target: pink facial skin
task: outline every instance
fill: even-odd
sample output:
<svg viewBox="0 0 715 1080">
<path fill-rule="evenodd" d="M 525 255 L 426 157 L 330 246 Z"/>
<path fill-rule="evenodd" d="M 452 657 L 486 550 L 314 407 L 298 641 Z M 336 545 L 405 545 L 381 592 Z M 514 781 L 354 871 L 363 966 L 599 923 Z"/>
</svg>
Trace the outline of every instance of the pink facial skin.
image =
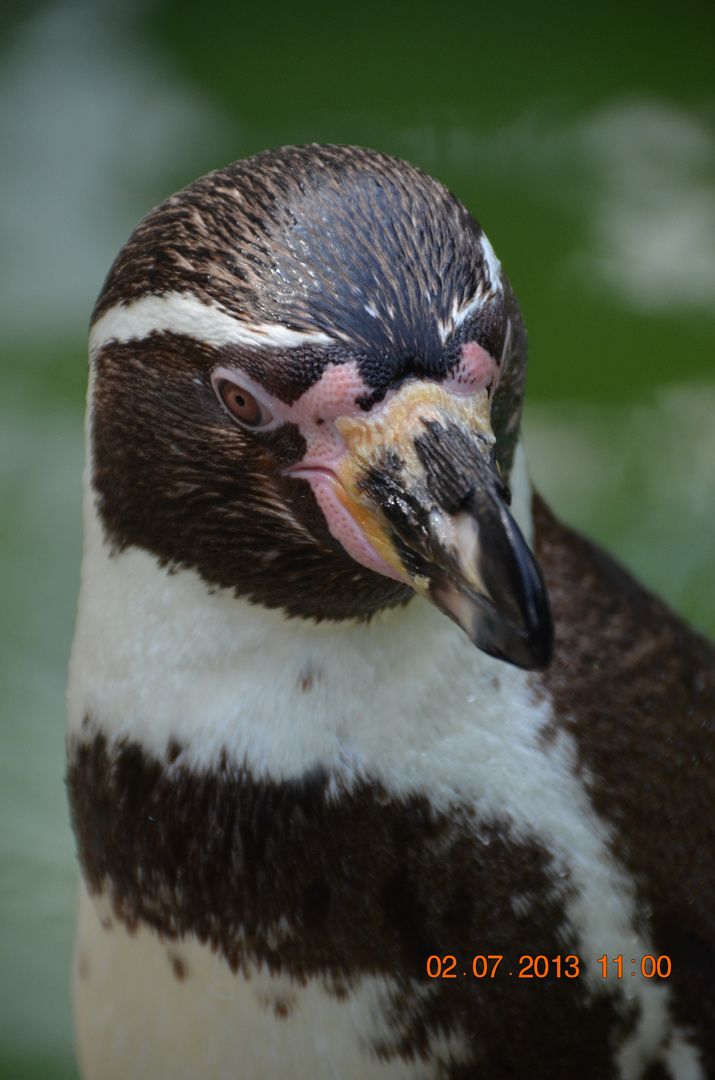
<svg viewBox="0 0 715 1080">
<path fill-rule="evenodd" d="M 286 469 L 286 474 L 308 480 L 332 535 L 358 563 L 387 577 L 409 583 L 407 576 L 401 575 L 376 552 L 355 520 L 344 506 L 339 494 L 343 489 L 337 475 L 337 464 L 348 449 L 335 424 L 337 417 L 365 415 L 355 401 L 370 396 L 372 390 L 360 376 L 357 361 L 338 365 L 330 364 L 319 380 L 291 405 L 280 402 L 237 368 L 223 367 L 213 372 L 214 387 L 221 378 L 229 378 L 244 386 L 261 402 L 274 418 L 268 429 L 283 421 L 297 425 L 306 442 L 306 452 L 301 462 Z M 474 341 L 462 345 L 460 362 L 441 386 L 455 395 L 476 394 L 487 387 L 492 393 L 499 375 L 498 365 L 488 353 Z M 393 390 L 371 408 L 377 412 L 386 405 L 397 391 Z"/>
<path fill-rule="evenodd" d="M 357 362 L 338 365 L 329 365 L 320 379 L 290 407 L 285 410 L 286 419 L 297 424 L 306 441 L 306 451 L 302 461 L 286 470 L 287 474 L 308 480 L 332 534 L 357 562 L 385 576 L 398 580 L 405 580 L 370 545 L 362 530 L 343 504 L 339 494 L 343 489 L 335 468 L 346 451 L 346 446 L 334 423 L 337 417 L 361 415 L 361 410 L 355 400 L 369 395 L 371 390 L 359 374 Z"/>
<path fill-rule="evenodd" d="M 463 386 L 468 393 L 475 393 L 485 388 L 489 389 L 491 395 L 497 384 L 500 370 L 498 365 L 486 350 L 475 342 L 469 342 L 462 345 L 460 362 L 453 371 L 449 379 L 444 383 L 445 387 L 458 393 Z"/>
</svg>

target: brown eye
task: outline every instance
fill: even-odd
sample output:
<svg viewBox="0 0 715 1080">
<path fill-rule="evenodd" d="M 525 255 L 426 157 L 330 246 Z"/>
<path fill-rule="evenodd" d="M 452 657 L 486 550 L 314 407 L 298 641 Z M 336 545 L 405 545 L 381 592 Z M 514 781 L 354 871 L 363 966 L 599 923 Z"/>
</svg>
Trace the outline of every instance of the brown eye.
<svg viewBox="0 0 715 1080">
<path fill-rule="evenodd" d="M 267 425 L 272 419 L 270 414 L 246 388 L 228 380 L 220 380 L 218 387 L 220 396 L 227 409 L 235 419 L 249 427 L 259 428 Z"/>
</svg>

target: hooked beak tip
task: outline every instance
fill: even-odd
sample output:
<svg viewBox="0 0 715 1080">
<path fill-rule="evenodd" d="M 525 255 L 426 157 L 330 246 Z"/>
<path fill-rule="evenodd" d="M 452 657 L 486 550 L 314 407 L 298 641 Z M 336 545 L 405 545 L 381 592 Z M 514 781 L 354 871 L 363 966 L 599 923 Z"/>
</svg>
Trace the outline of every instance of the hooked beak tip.
<svg viewBox="0 0 715 1080">
<path fill-rule="evenodd" d="M 471 589 L 446 582 L 433 584 L 430 590 L 430 597 L 435 604 L 464 630 L 475 646 L 489 655 L 528 671 L 537 671 L 547 669 L 553 660 L 554 643 L 553 622 L 545 589 L 531 609 L 533 617 L 518 626 L 504 616 L 490 598 Z"/>
</svg>

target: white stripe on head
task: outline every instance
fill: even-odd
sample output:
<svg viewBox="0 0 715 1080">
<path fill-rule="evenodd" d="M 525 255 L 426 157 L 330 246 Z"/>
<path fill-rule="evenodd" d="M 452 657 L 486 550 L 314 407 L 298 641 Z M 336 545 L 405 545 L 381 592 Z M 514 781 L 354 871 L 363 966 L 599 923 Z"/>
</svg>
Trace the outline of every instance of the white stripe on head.
<svg viewBox="0 0 715 1080">
<path fill-rule="evenodd" d="M 481 244 L 484 257 L 489 269 L 489 273 L 491 284 L 491 291 L 498 292 L 503 292 L 503 288 L 501 278 L 501 264 L 494 251 L 486 235 L 482 233 L 481 240 Z"/>
<path fill-rule="evenodd" d="M 481 283 L 476 293 L 465 303 L 459 308 L 455 299 L 447 321 L 437 323 L 442 343 L 479 307 L 490 294 L 504 293 L 501 277 L 501 264 L 485 234 L 482 233 L 481 242 L 483 255 L 489 271 L 489 285 L 486 289 Z"/>
<path fill-rule="evenodd" d="M 464 305 L 458 310 L 455 303 L 452 313 L 452 322 L 454 330 L 464 322 L 489 294 L 503 293 L 503 287 L 501 277 L 501 265 L 486 235 L 482 233 L 481 240 L 482 252 L 489 271 L 489 288 L 480 287 L 476 294 Z"/>
<path fill-rule="evenodd" d="M 90 330 L 90 357 L 94 356 L 104 344 L 110 341 L 125 342 L 146 337 L 153 332 L 171 332 L 187 336 L 215 347 L 237 344 L 264 347 L 295 348 L 307 344 L 332 344 L 332 339 L 326 333 L 297 331 L 276 323 L 245 323 L 231 316 L 216 305 L 202 301 L 190 292 L 173 292 L 160 295 L 147 295 L 128 304 L 117 304 L 99 318 Z"/>
</svg>

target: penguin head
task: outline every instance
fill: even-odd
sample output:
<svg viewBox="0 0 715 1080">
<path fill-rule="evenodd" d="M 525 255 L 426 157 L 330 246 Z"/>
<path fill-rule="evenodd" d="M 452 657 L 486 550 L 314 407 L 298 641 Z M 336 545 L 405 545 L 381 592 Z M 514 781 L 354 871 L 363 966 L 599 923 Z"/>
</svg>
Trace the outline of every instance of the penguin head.
<svg viewBox="0 0 715 1080">
<path fill-rule="evenodd" d="M 526 366 L 526 337 L 517 301 L 482 230 L 463 205 L 439 183 L 406 162 L 356 147 L 312 146 L 269 151 L 211 173 L 164 202 L 139 225 L 112 266 L 94 310 L 90 339 L 92 374 L 90 401 L 91 479 L 106 541 L 116 551 L 135 545 L 152 553 L 166 569 L 192 567 L 210 586 L 299 618 L 364 619 L 422 593 L 462 627 L 480 649 L 525 668 L 544 668 L 551 658 L 553 631 L 546 592 L 538 566 L 509 510 L 509 479 L 519 432 Z"/>
</svg>

